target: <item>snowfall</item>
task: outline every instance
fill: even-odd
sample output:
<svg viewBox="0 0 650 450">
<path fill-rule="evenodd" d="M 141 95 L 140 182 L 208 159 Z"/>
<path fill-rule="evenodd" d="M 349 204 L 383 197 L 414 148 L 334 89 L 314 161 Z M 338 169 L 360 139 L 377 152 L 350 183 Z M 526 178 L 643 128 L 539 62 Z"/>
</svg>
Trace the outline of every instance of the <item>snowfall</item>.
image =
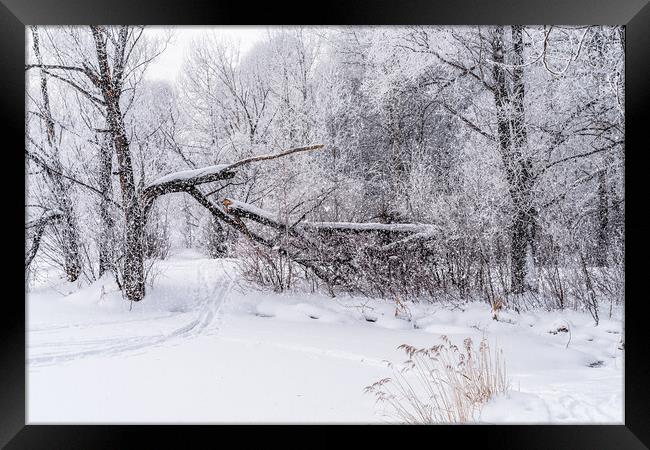
<svg viewBox="0 0 650 450">
<path fill-rule="evenodd" d="M 490 344 L 503 349 L 512 390 L 508 395 L 492 399 L 481 411 L 479 423 L 623 423 L 623 389 L 622 310 L 601 319 L 597 327 L 588 312 L 506 312 L 495 322 L 487 304 L 444 305 L 416 302 L 397 312 L 394 303 L 377 299 L 309 293 L 276 293 L 258 290 L 242 279 L 235 259 L 210 259 L 187 249 L 155 264 L 153 281 L 143 302 L 129 303 L 122 298 L 114 283 L 107 277 L 84 287 L 59 280 L 55 273 L 41 277 L 27 293 L 27 423 L 391 423 L 395 421 L 373 395 L 364 392 L 365 387 L 393 373 L 387 362 L 398 366 L 407 358 L 397 347 L 403 343 L 426 348 L 438 343 L 443 335 L 459 345 L 468 336 L 477 342 L 485 336 Z"/>
</svg>

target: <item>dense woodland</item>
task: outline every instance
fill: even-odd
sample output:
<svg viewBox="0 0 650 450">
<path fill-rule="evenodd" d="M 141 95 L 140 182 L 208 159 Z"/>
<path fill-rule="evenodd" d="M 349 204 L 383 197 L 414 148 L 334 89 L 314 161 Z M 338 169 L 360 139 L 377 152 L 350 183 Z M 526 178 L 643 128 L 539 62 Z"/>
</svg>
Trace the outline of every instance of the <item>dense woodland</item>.
<svg viewBox="0 0 650 450">
<path fill-rule="evenodd" d="M 453 302 L 480 301 L 516 309 L 534 307 L 587 309 L 596 321 L 624 298 L 624 31 L 621 27 L 583 26 L 273 28 L 247 52 L 208 33 L 188 50 L 177 83 L 153 81 L 146 74 L 152 62 L 165 51 L 167 41 L 139 26 L 29 27 L 26 68 L 26 277 L 28 285 L 47 271 L 57 270 L 70 282 L 90 283 L 104 276 L 116 281 L 128 301 L 145 301 L 155 262 L 179 247 L 197 248 L 214 258 L 237 258 L 248 280 L 275 291 L 299 290 L 381 297 L 401 304 L 411 301 Z"/>
</svg>

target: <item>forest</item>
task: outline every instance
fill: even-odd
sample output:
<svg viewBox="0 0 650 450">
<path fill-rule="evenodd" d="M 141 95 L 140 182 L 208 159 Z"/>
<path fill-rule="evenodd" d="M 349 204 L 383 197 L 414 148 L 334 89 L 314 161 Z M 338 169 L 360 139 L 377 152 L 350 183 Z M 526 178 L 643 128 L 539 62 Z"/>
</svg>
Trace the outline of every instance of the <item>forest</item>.
<svg viewBox="0 0 650 450">
<path fill-rule="evenodd" d="M 586 308 L 596 315 L 612 302 L 622 302 L 624 222 L 624 30 L 612 27 L 468 27 L 286 28 L 269 31 L 267 37 L 242 56 L 236 46 L 206 37 L 191 47 L 176 85 L 145 78 L 148 65 L 165 50 L 165 38 L 148 38 L 144 27 L 31 27 L 27 75 L 26 137 L 28 276 L 36 276 L 42 264 L 59 268 L 69 280 L 94 281 L 109 271 L 130 301 L 144 300 L 150 260 L 165 258 L 172 244 L 201 248 L 212 257 L 241 257 L 248 276 L 257 283 L 281 291 L 295 288 L 326 289 L 333 295 L 340 290 L 391 299 L 503 301 L 511 307 Z M 251 163 L 221 176 L 189 179 L 187 171 L 213 168 L 259 155 L 277 153 L 315 143 L 323 145 L 319 150 L 266 163 Z M 151 189 L 157 179 L 177 173 L 184 186 Z M 368 223 L 362 230 L 345 224 Z"/>
</svg>

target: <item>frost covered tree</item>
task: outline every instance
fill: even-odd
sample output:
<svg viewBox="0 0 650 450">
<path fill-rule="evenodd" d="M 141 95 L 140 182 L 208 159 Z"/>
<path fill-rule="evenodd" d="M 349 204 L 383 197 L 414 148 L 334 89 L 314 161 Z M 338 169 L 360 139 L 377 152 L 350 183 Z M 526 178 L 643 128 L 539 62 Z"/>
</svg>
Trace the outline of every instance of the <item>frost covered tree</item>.
<svg viewBox="0 0 650 450">
<path fill-rule="evenodd" d="M 70 181 L 66 179 L 63 173 L 59 146 L 61 142 L 57 135 L 54 118 L 51 107 L 48 85 L 48 72 L 41 66 L 40 73 L 40 90 L 41 98 L 35 113 L 42 122 L 45 133 L 45 141 L 43 146 L 39 145 L 36 141 L 29 138 L 27 146 L 36 147 L 31 150 L 27 150 L 27 156 L 43 170 L 46 175 L 52 203 L 61 215 L 61 244 L 64 261 L 65 272 L 68 281 L 76 281 L 81 271 L 81 257 L 79 249 L 79 230 L 70 191 Z M 33 53 L 38 65 L 42 66 L 43 62 L 41 54 L 39 30 L 35 26 L 31 26 Z M 35 241 L 34 249 L 38 248 Z"/>
<path fill-rule="evenodd" d="M 624 241 L 624 30 L 619 27 L 587 26 L 512 26 L 482 27 L 273 27 L 247 50 L 208 31 L 189 47 L 177 83 L 147 80 L 145 68 L 165 47 L 156 45 L 140 27 L 46 28 L 35 31 L 27 67 L 31 79 L 27 150 L 33 203 L 62 214 L 64 219 L 42 229 L 62 237 L 56 251 L 72 272 L 76 241 L 80 272 L 117 272 L 127 299 L 142 300 L 147 269 L 153 260 L 165 257 L 172 241 L 206 250 L 212 257 L 232 256 L 245 260 L 254 280 L 281 290 L 308 284 L 390 298 L 479 299 L 509 298 L 517 305 L 524 301 L 565 308 L 569 291 L 576 299 L 590 284 L 605 292 L 609 277 L 622 269 Z M 81 230 L 93 223 L 93 236 L 68 230 Z"/>
<path fill-rule="evenodd" d="M 143 68 L 156 54 L 139 44 L 143 28 L 126 26 L 114 27 L 91 26 L 86 29 L 74 28 L 56 30 L 51 38 L 51 62 L 40 57 L 40 51 L 35 64 L 26 64 L 26 70 L 38 69 L 43 73 L 64 83 L 99 109 L 105 118 L 107 129 L 103 131 L 110 135 L 110 144 L 117 158 L 117 171 L 121 194 L 121 203 L 125 221 L 125 251 L 122 266 L 122 282 L 127 299 L 138 301 L 144 297 L 143 238 L 144 221 L 138 197 L 129 139 L 125 125 L 125 110 L 128 106 L 126 97 L 129 91 L 133 92 Z"/>
</svg>

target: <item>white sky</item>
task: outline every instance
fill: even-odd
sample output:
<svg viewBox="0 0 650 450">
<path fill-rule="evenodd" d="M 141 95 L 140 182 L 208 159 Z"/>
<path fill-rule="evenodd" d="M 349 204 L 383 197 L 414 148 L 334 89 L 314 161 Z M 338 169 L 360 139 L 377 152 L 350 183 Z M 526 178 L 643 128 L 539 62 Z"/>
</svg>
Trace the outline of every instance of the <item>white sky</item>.
<svg viewBox="0 0 650 450">
<path fill-rule="evenodd" d="M 187 50 L 195 39 L 210 32 L 214 33 L 219 39 L 239 41 L 242 53 L 248 52 L 254 43 L 264 38 L 268 28 L 264 26 L 231 26 L 221 25 L 219 26 L 153 26 L 145 28 L 145 33 L 151 36 L 164 36 L 167 31 L 172 30 L 172 39 L 164 52 L 154 60 L 147 70 L 146 77 L 150 79 L 165 80 L 174 83 L 180 71 Z"/>
</svg>

